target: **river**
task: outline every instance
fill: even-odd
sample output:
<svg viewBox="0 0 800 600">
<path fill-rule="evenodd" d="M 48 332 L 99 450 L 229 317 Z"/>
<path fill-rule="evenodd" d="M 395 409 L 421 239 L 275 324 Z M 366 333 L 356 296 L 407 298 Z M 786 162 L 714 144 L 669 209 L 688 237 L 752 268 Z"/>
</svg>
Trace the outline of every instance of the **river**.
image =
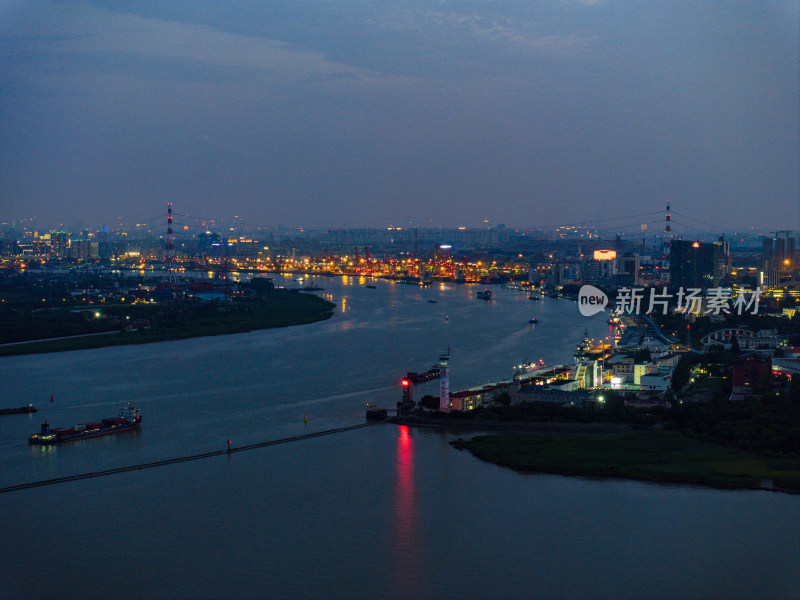
<svg viewBox="0 0 800 600">
<path fill-rule="evenodd" d="M 730 492 L 688 487 L 522 474 L 478 460 L 449 446 L 454 434 L 380 424 L 343 433 L 153 469 L 0 494 L 2 598 L 36 598 L 55 595 L 88 598 L 569 598 L 797 598 L 800 594 L 800 497 L 768 492 Z M 399 380 L 406 371 L 428 369 L 449 346 L 451 354 L 451 390 L 509 377 L 512 365 L 525 359 L 567 363 L 586 326 L 594 337 L 609 335 L 603 315 L 583 319 L 572 302 L 548 299 L 533 303 L 521 292 L 495 288 L 491 303 L 475 299 L 478 287 L 436 284 L 427 289 L 378 281 L 372 290 L 357 278 L 320 278 L 316 282 L 337 306 L 332 320 L 305 326 L 154 344 L 0 359 L 4 407 L 35 402 L 39 414 L 0 417 L 0 487 L 222 449 L 230 439 L 234 447 L 363 422 L 366 402 L 392 408 L 400 395 Z M 24 440 L 44 420 L 64 426 L 113 415 L 126 401 L 139 405 L 145 418 L 141 430 L 51 448 L 31 447 Z M 416 394 L 437 393 L 434 382 L 417 387 Z"/>
</svg>

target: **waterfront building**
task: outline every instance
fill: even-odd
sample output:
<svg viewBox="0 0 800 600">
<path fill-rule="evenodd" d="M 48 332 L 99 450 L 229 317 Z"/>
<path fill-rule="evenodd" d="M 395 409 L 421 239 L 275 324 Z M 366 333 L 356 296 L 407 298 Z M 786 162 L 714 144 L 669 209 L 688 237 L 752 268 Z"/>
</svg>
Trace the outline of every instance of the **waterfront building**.
<svg viewBox="0 0 800 600">
<path fill-rule="evenodd" d="M 650 391 L 665 392 L 671 386 L 672 372 L 671 370 L 669 371 L 662 371 L 642 376 L 638 384 L 642 390 Z"/>
<path fill-rule="evenodd" d="M 473 410 L 482 404 L 483 404 L 483 389 L 469 389 L 455 392 L 450 395 L 450 406 L 452 411 L 464 411 Z"/>
<path fill-rule="evenodd" d="M 554 403 L 562 405 L 586 407 L 594 403 L 594 392 L 587 389 L 575 389 L 567 383 L 560 385 L 555 384 L 544 386 L 530 386 L 521 388 L 519 397 L 522 402 L 539 402 Z"/>
<path fill-rule="evenodd" d="M 601 363 L 596 359 L 585 358 L 576 363 L 575 378 L 580 388 L 590 388 L 602 385 L 603 373 L 603 369 Z"/>
</svg>

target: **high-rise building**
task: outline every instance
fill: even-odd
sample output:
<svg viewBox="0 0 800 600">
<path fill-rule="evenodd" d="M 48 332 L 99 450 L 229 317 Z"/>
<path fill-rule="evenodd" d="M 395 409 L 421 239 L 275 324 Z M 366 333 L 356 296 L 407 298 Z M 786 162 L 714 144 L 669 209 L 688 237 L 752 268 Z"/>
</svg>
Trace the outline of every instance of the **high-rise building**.
<svg viewBox="0 0 800 600">
<path fill-rule="evenodd" d="M 796 242 L 795 238 L 791 236 L 789 231 L 784 232 L 775 232 L 776 237 L 763 239 L 762 244 L 762 267 L 764 271 L 776 271 L 780 277 L 780 271 L 789 271 L 795 268 Z M 785 237 L 780 236 L 781 233 L 785 233 Z"/>
<path fill-rule="evenodd" d="M 770 260 L 773 256 L 772 247 L 772 239 L 767 237 L 762 240 L 762 259 L 766 261 L 766 260 Z"/>
<path fill-rule="evenodd" d="M 617 258 L 619 265 L 614 280 L 617 286 L 636 286 L 640 285 L 640 255 L 633 253 L 626 253 L 622 256 Z"/>
<path fill-rule="evenodd" d="M 778 271 L 784 268 L 784 262 L 786 259 L 786 240 L 781 237 L 776 237 L 774 241 L 774 252 L 773 257 L 775 261 L 775 267 Z"/>
<path fill-rule="evenodd" d="M 702 243 L 698 241 L 674 240 L 671 242 L 670 269 L 671 287 L 676 288 L 698 288 L 705 289 L 718 287 L 721 279 L 721 270 L 722 248 L 721 243 Z"/>
<path fill-rule="evenodd" d="M 50 231 L 50 238 L 51 250 L 50 254 L 52 258 L 59 259 L 63 259 L 67 257 L 68 239 L 67 233 L 62 231 Z"/>
<path fill-rule="evenodd" d="M 98 257 L 101 259 L 108 259 L 112 254 L 111 249 L 111 245 L 107 226 L 104 226 L 97 234 L 95 237 L 98 247 Z"/>
<path fill-rule="evenodd" d="M 99 255 L 98 243 L 93 241 L 90 239 L 76 239 L 71 241 L 69 253 L 70 257 L 82 262 L 96 260 Z"/>
</svg>

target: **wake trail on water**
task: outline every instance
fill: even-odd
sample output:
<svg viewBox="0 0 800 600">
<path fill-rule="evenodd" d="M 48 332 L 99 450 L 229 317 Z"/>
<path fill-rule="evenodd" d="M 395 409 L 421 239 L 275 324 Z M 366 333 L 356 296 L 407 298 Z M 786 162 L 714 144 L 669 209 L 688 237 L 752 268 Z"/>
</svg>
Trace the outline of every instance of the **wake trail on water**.
<svg viewBox="0 0 800 600">
<path fill-rule="evenodd" d="M 297 401 L 284 402 L 261 407 L 268 410 L 272 410 L 287 406 L 302 406 L 352 398 L 390 391 L 398 386 L 386 386 L 347 392 Z M 188 397 L 211 396 L 218 394 L 229 394 L 233 391 L 238 392 L 263 388 L 262 384 L 245 386 L 238 386 L 233 390 L 229 387 L 207 390 L 202 394 L 191 392 L 168 394 L 137 399 L 130 403 L 138 405 L 155 402 L 164 401 L 181 400 Z M 61 412 L 74 409 L 92 408 L 112 406 L 119 406 L 126 403 L 118 401 L 101 402 L 73 405 L 51 409 L 47 412 Z"/>
</svg>

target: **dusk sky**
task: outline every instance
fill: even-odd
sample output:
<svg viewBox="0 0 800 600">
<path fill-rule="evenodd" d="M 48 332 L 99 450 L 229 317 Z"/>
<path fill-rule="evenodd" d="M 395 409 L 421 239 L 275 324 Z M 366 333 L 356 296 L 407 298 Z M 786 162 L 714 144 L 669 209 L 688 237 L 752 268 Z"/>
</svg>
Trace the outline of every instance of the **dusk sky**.
<svg viewBox="0 0 800 600">
<path fill-rule="evenodd" d="M 789 0 L 744 2 L 579 0 L 471 1 L 206 1 L 202 0 L 73 2 L 11 1 L 0 3 L 0 220 L 8 222 L 35 216 L 42 224 L 82 223 L 87 227 L 152 220 L 172 201 L 177 213 L 197 218 L 244 218 L 249 224 L 316 227 L 481 226 L 537 227 L 662 211 L 668 200 L 675 211 L 730 230 L 800 229 L 800 108 L 798 68 L 799 3 Z"/>
</svg>

